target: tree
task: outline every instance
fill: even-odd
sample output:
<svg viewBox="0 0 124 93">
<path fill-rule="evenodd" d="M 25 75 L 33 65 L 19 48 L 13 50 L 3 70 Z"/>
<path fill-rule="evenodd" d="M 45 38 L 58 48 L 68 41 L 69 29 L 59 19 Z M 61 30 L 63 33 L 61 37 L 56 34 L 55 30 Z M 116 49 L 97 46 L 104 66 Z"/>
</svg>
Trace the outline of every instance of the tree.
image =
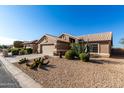
<svg viewBox="0 0 124 93">
<path fill-rule="evenodd" d="M 124 39 L 123 37 L 120 41 L 120 44 L 124 45 Z"/>
<path fill-rule="evenodd" d="M 6 45 L 0 45 L 0 48 L 3 49 L 7 49 L 9 47 Z"/>
<path fill-rule="evenodd" d="M 14 41 L 14 47 L 17 48 L 22 48 L 23 46 L 23 42 L 21 41 Z"/>
</svg>

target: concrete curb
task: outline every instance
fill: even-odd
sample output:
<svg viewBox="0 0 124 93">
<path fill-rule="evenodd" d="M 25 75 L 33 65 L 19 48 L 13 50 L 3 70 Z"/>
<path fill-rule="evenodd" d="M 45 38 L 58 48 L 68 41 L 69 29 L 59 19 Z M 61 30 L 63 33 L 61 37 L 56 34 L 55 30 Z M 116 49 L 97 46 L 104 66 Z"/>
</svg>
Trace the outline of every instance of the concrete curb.
<svg viewBox="0 0 124 93">
<path fill-rule="evenodd" d="M 24 88 L 42 88 L 42 86 L 34 80 L 31 78 L 26 74 L 18 68 L 9 62 L 4 58 L 1 56 L 0 55 L 0 59 L 6 68 L 18 82 L 21 87 Z"/>
</svg>

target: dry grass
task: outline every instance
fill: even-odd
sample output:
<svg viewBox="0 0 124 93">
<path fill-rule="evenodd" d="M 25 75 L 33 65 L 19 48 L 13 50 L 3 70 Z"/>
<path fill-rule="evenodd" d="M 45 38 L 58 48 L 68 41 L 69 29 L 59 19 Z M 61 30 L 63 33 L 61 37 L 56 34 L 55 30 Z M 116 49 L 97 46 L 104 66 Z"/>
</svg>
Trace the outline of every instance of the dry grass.
<svg viewBox="0 0 124 93">
<path fill-rule="evenodd" d="M 111 62 L 110 61 L 106 62 L 102 60 L 103 61 L 93 61 L 89 63 L 78 61 L 80 60 L 71 60 L 55 58 L 51 58 L 50 60 L 50 64 L 48 66 L 44 67 L 40 68 L 42 69 L 32 70 L 30 69 L 24 64 L 19 65 L 18 63 L 14 63 L 14 65 L 15 65 L 30 76 L 32 78 L 38 82 L 45 87 L 55 87 L 59 88 L 74 87 L 82 87 L 88 88 L 99 87 L 101 88 L 106 87 L 124 87 L 124 64 L 121 63 Z"/>
</svg>

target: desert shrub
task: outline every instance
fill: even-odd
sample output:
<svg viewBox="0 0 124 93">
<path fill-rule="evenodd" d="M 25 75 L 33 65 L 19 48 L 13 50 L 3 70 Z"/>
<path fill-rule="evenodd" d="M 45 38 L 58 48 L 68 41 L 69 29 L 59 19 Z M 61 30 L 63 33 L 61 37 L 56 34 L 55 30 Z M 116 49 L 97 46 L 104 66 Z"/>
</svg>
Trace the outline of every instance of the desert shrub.
<svg viewBox="0 0 124 93">
<path fill-rule="evenodd" d="M 21 49 L 20 51 L 19 49 L 19 55 L 23 55 L 27 54 L 27 51 L 25 49 Z"/>
<path fill-rule="evenodd" d="M 71 45 L 71 49 L 74 50 L 75 54 L 76 52 L 76 57 L 80 58 L 79 57 L 79 54 L 83 52 L 84 52 L 84 48 L 85 48 L 83 44 L 79 43 L 72 43 Z"/>
<path fill-rule="evenodd" d="M 24 49 L 27 51 L 27 54 L 32 54 L 33 50 L 34 49 L 28 48 Z"/>
<path fill-rule="evenodd" d="M 13 55 L 18 55 L 19 54 L 19 50 L 21 49 L 15 48 L 11 49 L 12 56 Z"/>
<path fill-rule="evenodd" d="M 65 58 L 67 59 L 71 59 L 70 60 L 75 58 L 76 53 L 72 50 L 68 50 L 65 54 Z"/>
<path fill-rule="evenodd" d="M 80 59 L 81 60 L 85 62 L 89 61 L 90 56 L 88 55 L 90 54 L 82 53 L 79 55 Z"/>
</svg>

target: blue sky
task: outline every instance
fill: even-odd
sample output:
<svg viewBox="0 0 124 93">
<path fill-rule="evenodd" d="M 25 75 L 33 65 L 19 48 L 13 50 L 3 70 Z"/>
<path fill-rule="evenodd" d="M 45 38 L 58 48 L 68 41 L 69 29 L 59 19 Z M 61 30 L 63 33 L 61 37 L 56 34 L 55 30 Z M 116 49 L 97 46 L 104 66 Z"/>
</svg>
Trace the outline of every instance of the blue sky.
<svg viewBox="0 0 124 93">
<path fill-rule="evenodd" d="M 40 6 L 0 6 L 0 43 L 3 44 L 9 44 L 13 42 L 15 40 L 31 40 L 38 39 L 46 33 L 55 35 L 59 35 L 63 33 L 66 33 L 71 34 L 76 36 L 81 35 L 98 33 L 103 32 L 109 32 L 109 31 L 113 32 L 113 38 L 114 46 L 120 47 L 120 46 L 119 42 L 121 38 L 124 38 L 124 6 L 82 6 L 47 6 L 44 5 Z"/>
</svg>

